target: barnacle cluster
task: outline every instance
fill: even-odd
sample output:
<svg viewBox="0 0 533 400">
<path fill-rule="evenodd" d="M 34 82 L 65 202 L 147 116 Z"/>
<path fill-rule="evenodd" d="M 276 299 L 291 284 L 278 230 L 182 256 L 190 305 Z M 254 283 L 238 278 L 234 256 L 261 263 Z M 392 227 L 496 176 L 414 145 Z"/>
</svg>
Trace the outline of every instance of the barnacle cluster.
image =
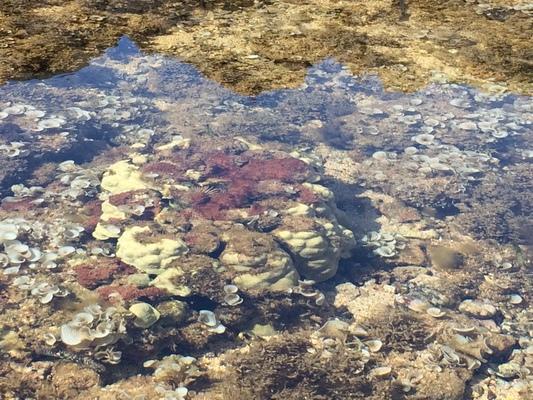
<svg viewBox="0 0 533 400">
<path fill-rule="evenodd" d="M 35 279 L 31 278 L 27 275 L 21 275 L 23 276 L 16 277 L 13 281 L 13 285 L 20 289 L 30 291 L 31 295 L 38 297 L 40 302 L 44 304 L 50 303 L 54 297 L 65 297 L 70 293 L 66 290 L 61 288 L 56 285 L 53 285 L 45 281 L 43 282 L 36 282 Z"/>
<path fill-rule="evenodd" d="M 399 251 L 405 249 L 406 245 L 405 243 L 406 239 L 402 235 L 398 234 L 394 234 L 385 232 L 383 233 L 372 231 L 362 237 L 361 241 L 367 246 L 373 248 L 373 253 L 378 256 L 387 258 L 396 256 Z"/>
<path fill-rule="evenodd" d="M 17 274 L 23 270 L 29 271 L 39 269 L 55 269 L 60 261 L 66 257 L 75 252 L 76 248 L 65 243 L 78 237 L 83 228 L 76 226 L 58 226 L 50 225 L 45 227 L 40 221 L 29 221 L 21 217 L 17 218 L 6 218 L 0 222 L 0 244 L 3 250 L 0 254 L 0 266 L 4 268 L 3 272 L 8 275 Z M 55 250 L 48 250 L 42 249 L 32 243 L 43 239 L 45 237 L 50 238 L 50 247 Z"/>
<path fill-rule="evenodd" d="M 116 308 L 110 307 L 103 309 L 99 304 L 94 304 L 85 308 L 82 312 L 75 314 L 72 320 L 60 326 L 60 339 L 66 345 L 81 349 L 89 347 L 93 347 L 97 349 L 111 345 L 117 342 L 120 338 L 125 336 L 126 330 L 125 321 L 123 317 Z"/>
</svg>

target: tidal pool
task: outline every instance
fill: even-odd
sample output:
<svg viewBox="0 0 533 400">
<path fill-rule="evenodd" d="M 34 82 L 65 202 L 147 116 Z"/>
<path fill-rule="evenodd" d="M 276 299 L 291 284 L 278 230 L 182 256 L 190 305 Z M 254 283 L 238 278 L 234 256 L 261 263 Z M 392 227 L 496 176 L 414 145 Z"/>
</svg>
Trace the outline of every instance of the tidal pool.
<svg viewBox="0 0 533 400">
<path fill-rule="evenodd" d="M 142 53 L 127 37 L 80 71 L 36 81 L 10 82 L 0 87 L 0 243 L 1 289 L 0 346 L 2 350 L 0 388 L 3 398 L 272 399 L 284 397 L 317 399 L 400 398 L 457 399 L 470 398 L 525 399 L 532 389 L 531 232 L 533 99 L 489 87 L 490 92 L 440 81 L 414 93 L 386 92 L 375 76 L 356 77 L 332 58 L 310 67 L 302 87 L 241 96 L 202 76 L 195 67 L 174 58 Z"/>
</svg>

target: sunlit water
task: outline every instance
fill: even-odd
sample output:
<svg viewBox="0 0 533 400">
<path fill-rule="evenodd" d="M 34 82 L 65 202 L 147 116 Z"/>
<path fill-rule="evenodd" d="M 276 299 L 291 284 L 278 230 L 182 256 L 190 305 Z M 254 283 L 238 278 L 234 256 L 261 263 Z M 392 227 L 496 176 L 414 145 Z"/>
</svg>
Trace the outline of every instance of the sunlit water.
<svg viewBox="0 0 533 400">
<path fill-rule="evenodd" d="M 386 92 L 376 77 L 356 77 L 334 60 L 325 60 L 310 68 L 304 82 L 295 89 L 276 90 L 255 96 L 239 95 L 206 78 L 193 66 L 173 58 L 141 53 L 129 39 L 123 37 L 117 45 L 79 71 L 42 80 L 8 83 L 0 88 L 0 159 L 5 164 L 1 190 L 7 200 L 34 193 L 23 185 L 34 169 L 45 162 L 58 163 L 72 159 L 78 163 L 89 161 L 110 146 L 134 146 L 167 143 L 178 138 L 213 138 L 239 137 L 246 141 L 310 155 L 317 154 L 327 158 L 327 172 L 333 174 L 334 182 L 357 185 L 353 195 L 367 189 L 386 193 L 438 218 L 452 217 L 465 212 L 466 218 L 458 221 L 477 239 L 495 239 L 502 243 L 528 243 L 531 204 L 527 190 L 528 171 L 532 158 L 533 98 L 505 93 L 490 93 L 457 84 L 435 83 L 415 93 Z M 375 243 L 373 255 L 387 260 L 405 248 L 403 241 L 391 250 L 385 235 L 365 231 L 357 222 L 347 223 L 363 246 Z M 353 207 L 347 206 L 348 215 L 354 215 Z M 19 269 L 11 267 L 10 275 L 18 273 Z M 29 283 L 20 281 L 20 288 Z"/>
<path fill-rule="evenodd" d="M 533 154 L 532 138 L 533 102 L 531 98 L 512 94 L 490 94 L 474 88 L 453 84 L 433 84 L 415 93 L 385 92 L 377 77 L 354 77 L 349 70 L 333 60 L 326 60 L 310 68 L 303 84 L 295 89 L 277 90 L 254 96 L 239 95 L 206 78 L 193 66 L 172 58 L 144 54 L 127 37 L 78 72 L 40 80 L 10 83 L 0 88 L 0 154 L 11 162 L 26 158 L 30 164 L 69 159 L 86 162 L 100 150 L 99 144 L 127 144 L 168 141 L 175 136 L 247 137 L 255 141 L 277 144 L 288 150 L 298 149 L 311 150 L 321 144 L 340 150 L 352 150 L 367 160 L 358 179 L 380 186 L 384 182 L 394 185 L 401 179 L 417 178 L 456 175 L 456 190 L 471 183 L 488 171 L 499 171 L 508 164 L 530 162 Z M 437 200 L 409 199 L 410 204 L 448 208 L 458 201 L 450 192 L 451 200 L 441 195 Z M 4 180 L 3 192 L 7 194 L 9 185 L 18 183 L 12 174 Z"/>
<path fill-rule="evenodd" d="M 114 141 L 129 143 L 148 138 L 150 129 L 156 134 L 250 135 L 261 140 L 275 140 L 296 144 L 311 141 L 306 135 L 311 126 L 324 126 L 322 140 L 340 148 L 365 146 L 387 150 L 404 140 L 409 140 L 419 134 L 433 134 L 436 142 L 457 146 L 464 150 L 479 150 L 496 151 L 499 147 L 524 142 L 524 135 L 531 132 L 533 104 L 531 98 L 509 94 L 487 94 L 466 86 L 451 84 L 434 84 L 416 93 L 385 92 L 376 77 L 356 78 L 346 68 L 332 60 L 326 60 L 310 68 L 303 84 L 296 89 L 278 90 L 254 96 L 241 96 L 204 77 L 195 67 L 172 58 L 142 54 L 128 38 L 123 38 L 118 45 L 80 71 L 43 80 L 10 83 L 0 88 L 0 126 L 3 141 L 32 141 L 37 137 L 61 131 L 75 136 L 79 130 L 90 130 L 86 135 L 95 139 L 114 137 Z M 520 150 L 529 157 L 531 150 L 520 145 Z"/>
</svg>

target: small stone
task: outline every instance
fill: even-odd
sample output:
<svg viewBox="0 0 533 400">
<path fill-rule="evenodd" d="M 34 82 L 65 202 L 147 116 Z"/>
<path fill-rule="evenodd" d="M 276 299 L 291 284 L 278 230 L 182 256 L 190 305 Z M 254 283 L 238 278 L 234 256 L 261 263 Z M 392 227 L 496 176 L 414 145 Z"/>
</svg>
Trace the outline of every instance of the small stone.
<svg viewBox="0 0 533 400">
<path fill-rule="evenodd" d="M 129 308 L 130 312 L 135 315 L 134 325 L 141 328 L 148 328 L 160 319 L 160 314 L 158 310 L 157 310 L 149 304 L 145 303 L 136 303 Z"/>
<path fill-rule="evenodd" d="M 128 275 L 126 279 L 128 283 L 135 286 L 139 288 L 144 288 L 149 286 L 151 281 L 150 277 L 148 274 L 138 273 L 136 274 Z"/>
<path fill-rule="evenodd" d="M 273 336 L 277 334 L 277 331 L 269 324 L 263 325 L 259 324 L 255 324 L 251 330 L 250 332 L 255 335 L 259 337 L 266 337 Z"/>
<path fill-rule="evenodd" d="M 186 303 L 178 300 L 173 300 L 162 302 L 158 304 L 158 311 L 160 312 L 162 321 L 163 323 L 163 320 L 167 321 L 173 325 L 181 322 L 185 319 L 187 315 L 188 307 Z"/>
</svg>

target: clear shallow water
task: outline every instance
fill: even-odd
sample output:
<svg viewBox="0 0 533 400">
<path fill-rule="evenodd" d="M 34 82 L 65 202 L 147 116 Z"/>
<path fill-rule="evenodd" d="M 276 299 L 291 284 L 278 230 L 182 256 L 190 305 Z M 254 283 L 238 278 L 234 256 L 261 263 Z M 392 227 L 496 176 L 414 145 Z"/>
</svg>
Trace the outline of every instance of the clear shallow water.
<svg viewBox="0 0 533 400">
<path fill-rule="evenodd" d="M 76 73 L 63 75 L 40 81 L 14 82 L 0 88 L 2 110 L 0 126 L 5 141 L 7 135 L 20 140 L 62 131 L 93 130 L 94 139 L 108 135 L 118 135 L 120 140 L 129 142 L 146 137 L 146 132 L 137 133 L 142 129 L 152 129 L 158 134 L 181 134 L 248 135 L 263 140 L 276 140 L 294 144 L 318 139 L 307 135 L 312 127 L 322 124 L 322 140 L 336 147 L 345 148 L 370 146 L 383 149 L 392 148 L 401 141 L 422 133 L 434 134 L 437 142 L 459 146 L 464 150 L 487 148 L 497 152 L 498 146 L 525 141 L 524 134 L 531 133 L 533 105 L 530 98 L 511 94 L 495 95 L 483 93 L 476 89 L 452 84 L 434 84 L 421 91 L 409 94 L 385 92 L 376 77 L 357 78 L 335 60 L 326 60 L 310 68 L 304 84 L 296 89 L 274 91 L 251 97 L 238 95 L 205 78 L 192 66 L 172 58 L 142 54 L 128 38 L 123 38 L 117 46 Z M 8 110 L 10 105 L 31 105 L 46 114 L 35 119 L 33 112 L 16 115 Z M 56 123 L 61 127 L 40 130 L 44 127 L 55 125 L 54 121 L 45 121 L 54 116 L 63 120 Z M 20 127 L 20 138 L 9 132 L 15 125 Z"/>
<path fill-rule="evenodd" d="M 79 72 L 45 79 L 11 83 L 0 87 L 0 157 L 3 167 L 0 239 L 3 253 L 16 259 L 2 282 L 10 291 L 4 304 L 3 337 L 14 327 L 17 302 L 25 302 L 30 323 L 19 328 L 23 348 L 32 349 L 27 355 L 10 355 L 15 360 L 42 359 L 69 360 L 112 375 L 107 381 L 119 381 L 139 372 L 149 376 L 143 362 L 177 352 L 197 357 L 235 347 L 240 330 L 261 337 L 249 324 L 251 311 L 263 329 L 319 331 L 318 338 L 345 337 L 338 326 L 318 329 L 335 315 L 346 319 L 345 313 L 326 304 L 336 295 L 341 308 L 362 300 L 349 311 L 358 322 L 360 310 L 370 309 L 363 326 L 385 342 L 385 348 L 420 346 L 415 356 L 441 368 L 478 369 L 488 361 L 475 351 L 490 353 L 483 345 L 494 334 L 509 334 L 517 341 L 506 348 L 506 357 L 490 359 L 489 368 L 515 362 L 528 369 L 528 340 L 517 340 L 528 335 L 528 257 L 515 245 L 530 245 L 533 99 L 511 94 L 489 94 L 461 85 L 437 83 L 415 93 L 385 92 L 376 77 L 358 78 L 332 59 L 310 67 L 304 83 L 299 88 L 274 91 L 251 97 L 238 95 L 203 77 L 193 66 L 171 58 L 141 53 L 126 37 Z M 182 292 L 168 296 L 144 290 L 155 285 L 152 273 L 127 281 L 123 264 L 106 266 L 112 275 L 93 283 L 93 266 L 117 259 L 115 229 L 122 233 L 135 224 L 151 224 L 154 210 L 166 209 L 165 217 L 182 228 L 165 233 L 181 237 L 195 230 L 171 213 L 183 206 L 164 197 L 161 182 L 155 182 L 159 195 L 149 191 L 122 210 L 131 218 L 106 225 L 108 238 L 95 240 L 78 220 L 95 201 L 108 200 L 115 184 L 103 183 L 102 172 L 113 176 L 111 163 L 126 157 L 130 172 L 143 163 L 149 162 L 142 179 L 156 179 L 170 172 L 156 163 L 169 161 L 191 172 L 179 182 L 197 195 L 187 205 L 209 223 L 230 220 L 235 231 L 228 233 L 215 224 L 207 236 L 224 237 L 222 248 L 188 240 L 191 248 L 206 246 L 209 258 L 231 269 L 226 252 L 249 251 L 261 261 L 267 253 L 305 264 L 286 233 L 271 239 L 280 226 L 297 230 L 306 225 L 313 242 L 330 244 L 319 251 L 334 274 L 341 253 L 346 253 L 338 274 L 322 287 L 301 279 L 289 297 L 304 301 L 288 306 L 271 293 L 249 294 L 243 283 L 244 299 L 230 297 L 238 317 L 228 312 L 228 302 L 212 292 L 213 271 L 198 273 L 205 287 L 194 281 L 192 299 Z M 112 339 L 103 347 L 76 348 L 58 329 L 81 317 L 72 311 L 95 301 L 79 285 L 101 294 L 119 290 L 119 311 L 104 317 L 98 314 L 97 322 L 112 325 Z M 433 342 L 414 345 L 387 333 L 385 327 L 372 319 L 382 301 L 391 310 L 425 315 L 424 330 L 442 330 Z M 139 322 L 122 312 L 138 299 L 162 310 L 183 300 L 190 308 L 184 322 Z M 306 161 L 332 191 L 303 192 L 318 179 L 300 172 L 301 164 L 286 160 L 289 153 Z M 158 149 L 161 144 L 184 143 L 183 137 L 201 143 L 182 159 Z M 316 208 L 302 220 L 283 221 L 286 205 L 307 201 Z M 165 395 L 182 398 L 184 379 L 174 377 L 171 383 L 157 383 Z M 503 383 L 496 389 L 522 385 L 529 372 L 509 373 L 502 370 Z M 18 262 L 19 250 L 26 254 L 25 242 L 47 255 L 35 262 Z M 284 183 L 256 194 L 263 175 Z M 245 153 L 255 147 L 251 143 L 260 145 L 268 155 L 265 160 Z M 245 215 L 232 219 L 223 213 L 230 207 L 246 209 Z M 117 253 L 117 257 L 140 270 L 135 257 Z M 175 367 L 183 362 L 173 358 L 160 363 L 162 369 Z M 201 335 L 220 335 L 212 343 L 192 336 L 191 330 Z M 351 282 L 366 285 L 362 295 L 353 286 L 333 287 Z M 297 267 L 301 278 L 310 278 L 309 265 Z M 188 268 L 196 268 L 197 258 L 179 259 Z M 324 219 L 335 227 L 323 236 L 312 234 L 325 229 Z M 482 286 L 491 279 L 502 280 L 497 289 Z M 263 203 L 254 211 L 255 202 L 278 196 L 278 202 Z M 376 365 L 389 365 L 385 354 L 373 360 Z M 358 340 L 358 350 L 378 347 L 378 343 L 364 344 Z M 514 360 L 507 355 L 512 347 L 523 350 Z M 180 327 L 169 340 L 161 330 Z M 22 244 L 13 251 L 13 228 Z M 222 284 L 234 279 L 217 269 Z M 464 341 L 481 346 L 481 350 L 466 350 Z M 133 173 L 123 178 L 135 187 L 137 176 Z M 154 347 L 145 347 L 147 335 L 154 335 Z M 245 226 L 247 243 L 234 225 Z M 457 325 L 462 338 L 447 336 Z M 217 153 L 212 149 L 224 149 L 232 163 Z M 484 370 L 478 377 L 481 381 L 495 374 Z M 305 177 L 289 175 L 286 164 Z M 206 160 L 205 165 L 194 156 L 196 148 Z M 224 193 L 233 196 L 230 206 L 223 202 Z M 333 194 L 344 214 L 331 205 Z M 342 228 L 352 229 L 357 245 L 352 239 Z M 41 316 L 36 307 L 51 307 Z M 196 326 L 197 321 L 209 327 L 205 332 Z M 196 181 L 210 167 L 214 172 Z M 120 147 L 114 156 L 108 145 Z M 361 371 L 373 376 L 363 362 Z M 29 222 L 13 221 L 9 218 L 27 218 Z M 315 320 L 305 318 L 306 312 L 313 313 Z M 26 182 L 38 167 L 41 172 Z M 199 311 L 216 311 L 215 321 L 209 313 Z M 185 341 L 178 331 L 191 335 Z M 31 341 L 45 346 L 33 349 Z M 242 149 L 232 141 L 238 136 Z M 100 161 L 82 165 L 98 156 Z M 465 241 L 472 246 L 455 247 Z M 82 272 L 74 268 L 82 261 Z M 268 153 L 271 148 L 285 153 Z"/>
<path fill-rule="evenodd" d="M 128 38 L 123 38 L 116 46 L 78 72 L 45 79 L 10 83 L 0 88 L 0 155 L 6 159 L 6 176 L 2 185 L 3 193 L 7 195 L 9 186 L 28 176 L 28 171 L 48 160 L 55 162 L 65 160 L 88 161 L 107 145 L 165 142 L 175 137 L 242 137 L 288 150 L 311 151 L 319 146 L 353 152 L 342 155 L 362 163 L 356 171 L 345 171 L 350 178 L 371 187 L 389 187 L 388 192 L 419 208 L 429 207 L 444 215 L 457 212 L 457 204 L 472 208 L 465 199 L 487 172 L 503 177 L 506 165 L 527 165 L 532 159 L 533 102 L 531 98 L 512 94 L 489 94 L 474 88 L 452 84 L 434 84 L 414 93 L 385 92 L 376 76 L 356 77 L 334 60 L 326 60 L 310 68 L 303 84 L 298 88 L 268 92 L 252 97 L 239 95 L 202 76 L 195 67 L 172 58 L 143 54 Z M 492 234 L 493 227 L 478 229 L 480 235 L 501 240 L 524 235 L 510 233 L 524 228 L 506 228 Z M 519 217 L 527 216 L 528 208 L 507 198 L 508 207 L 515 207 Z M 434 184 L 426 186 L 426 178 Z"/>
</svg>

